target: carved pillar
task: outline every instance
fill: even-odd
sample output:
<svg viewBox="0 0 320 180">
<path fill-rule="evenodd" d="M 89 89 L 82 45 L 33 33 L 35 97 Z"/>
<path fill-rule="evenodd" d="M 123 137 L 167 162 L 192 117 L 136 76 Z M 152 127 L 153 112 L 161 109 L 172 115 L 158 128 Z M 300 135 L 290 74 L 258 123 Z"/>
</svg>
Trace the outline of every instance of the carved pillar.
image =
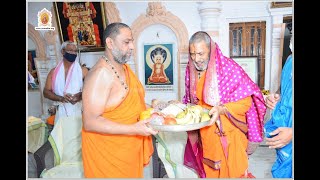
<svg viewBox="0 0 320 180">
<path fill-rule="evenodd" d="M 198 11 L 200 15 L 201 19 L 201 30 L 206 31 L 211 37 L 215 42 L 219 41 L 219 17 L 221 13 L 221 4 L 218 0 L 217 2 L 198 2 Z"/>
<path fill-rule="evenodd" d="M 272 38 L 271 42 L 272 42 L 271 52 L 270 79 L 270 92 L 274 92 L 277 91 L 280 85 L 280 80 L 282 68 L 282 61 L 281 42 L 281 38 L 284 38 L 282 33 L 281 35 L 281 31 L 283 24 L 283 19 L 284 15 L 292 14 L 292 8 L 271 8 L 269 9 L 272 19 Z"/>
<path fill-rule="evenodd" d="M 106 17 L 108 24 L 116 22 L 121 22 L 121 20 L 119 12 L 114 2 L 104 2 L 105 10 Z"/>
<path fill-rule="evenodd" d="M 45 48 L 46 46 L 45 42 L 42 37 L 40 33 L 38 32 L 40 31 L 36 31 L 34 26 L 29 23 L 28 24 L 28 37 L 29 37 L 33 40 L 35 45 L 36 45 L 36 57 L 39 58 L 45 58 L 46 56 L 46 52 Z"/>
<path fill-rule="evenodd" d="M 179 97 L 180 99 L 178 100 L 182 100 L 184 95 L 185 95 L 185 73 L 187 65 L 189 58 L 189 51 L 188 49 L 184 49 L 184 50 L 179 51 L 180 59 L 180 67 L 179 71 L 180 69 L 179 84 L 180 90 Z"/>
<path fill-rule="evenodd" d="M 42 62 L 46 62 L 47 53 L 46 52 L 46 47 L 47 45 L 44 38 L 42 36 L 39 31 L 35 30 L 35 28 L 32 24 L 28 23 L 28 37 L 30 37 L 35 44 L 36 46 L 36 54 L 35 61 L 36 63 L 37 59 L 41 60 Z M 45 70 L 46 66 L 40 67 L 36 65 L 37 69 L 37 72 L 39 80 L 39 89 L 41 96 L 40 94 L 41 107 L 41 111 L 42 115 L 41 116 L 45 115 L 47 109 L 46 103 L 44 103 L 45 99 L 43 96 L 42 91 L 45 84 L 45 80 L 43 83 L 41 76 L 41 71 L 40 69 L 44 68 Z M 41 63 L 41 65 L 43 64 L 47 64 L 45 63 Z"/>
<path fill-rule="evenodd" d="M 55 13 L 53 13 L 52 19 L 52 23 L 56 30 L 57 31 L 49 31 L 44 34 L 45 39 L 47 43 L 48 60 L 50 60 L 50 63 L 49 63 L 52 68 L 57 64 L 61 55 L 60 49 L 61 43 L 57 29 L 59 28 L 57 24 L 57 18 Z M 51 11 L 54 12 L 54 7 L 52 7 Z"/>
<path fill-rule="evenodd" d="M 49 67 L 47 68 L 53 68 L 57 63 L 58 58 L 56 44 L 56 33 L 53 31 L 47 31 L 49 32 L 45 32 L 44 36 L 47 46 L 47 60 L 49 61 L 48 65 Z"/>
<path fill-rule="evenodd" d="M 270 89 L 271 92 L 275 92 L 278 88 L 280 84 L 280 77 L 279 79 L 281 72 L 281 62 L 279 54 L 280 54 L 280 41 L 281 35 L 280 37 L 281 31 L 281 26 L 283 17 L 279 15 L 277 16 L 272 16 L 272 40 L 271 59 L 271 68 L 270 68 L 272 73 L 270 74 L 271 76 L 270 80 L 271 84 Z"/>
</svg>

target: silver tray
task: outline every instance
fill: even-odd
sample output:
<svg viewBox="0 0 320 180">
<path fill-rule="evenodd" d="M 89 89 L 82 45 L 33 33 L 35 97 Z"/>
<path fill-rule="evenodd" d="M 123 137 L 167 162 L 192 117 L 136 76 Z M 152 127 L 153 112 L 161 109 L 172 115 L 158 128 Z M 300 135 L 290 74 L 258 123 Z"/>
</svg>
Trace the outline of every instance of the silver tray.
<svg viewBox="0 0 320 180">
<path fill-rule="evenodd" d="M 196 123 L 192 124 L 180 125 L 158 125 L 150 123 L 150 126 L 154 129 L 160 131 L 177 132 L 185 131 L 189 131 L 199 129 L 208 125 L 210 121 L 206 121 L 204 122 Z"/>
</svg>

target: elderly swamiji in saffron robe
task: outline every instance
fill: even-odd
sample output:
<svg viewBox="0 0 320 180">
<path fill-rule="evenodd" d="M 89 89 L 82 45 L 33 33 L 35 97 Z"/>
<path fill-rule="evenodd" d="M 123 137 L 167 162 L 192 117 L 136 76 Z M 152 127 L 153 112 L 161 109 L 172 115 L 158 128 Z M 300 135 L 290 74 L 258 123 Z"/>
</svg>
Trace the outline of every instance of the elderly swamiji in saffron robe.
<svg viewBox="0 0 320 180">
<path fill-rule="evenodd" d="M 253 177 L 248 171 L 248 157 L 247 152 L 248 140 L 254 142 L 261 142 L 263 138 L 262 130 L 264 117 L 266 110 L 264 103 L 263 97 L 258 87 L 235 61 L 223 55 L 217 44 L 211 44 L 210 48 L 210 57 L 207 70 L 203 76 L 198 80 L 196 77 L 196 69 L 190 58 L 186 71 L 186 94 L 183 100 L 184 103 L 189 103 L 198 104 L 210 110 L 214 105 L 224 105 L 228 111 L 226 115 L 221 115 L 215 124 L 195 131 L 188 131 L 188 138 L 185 150 L 184 161 L 185 165 L 195 170 L 200 178 L 230 178 Z"/>
<path fill-rule="evenodd" d="M 103 134 L 88 132 L 83 129 L 82 132 L 82 147 L 84 171 L 85 177 L 90 178 L 143 178 L 143 167 L 148 164 L 153 153 L 152 136 L 126 135 Z M 126 70 L 126 79 L 128 80 L 129 92 L 123 101 L 117 106 L 106 108 L 102 116 L 114 122 L 125 124 L 132 124 L 137 122 L 139 117 L 140 113 L 146 109 L 144 98 L 144 91 L 142 85 L 131 70 L 128 65 L 124 64 L 123 66 Z"/>
</svg>

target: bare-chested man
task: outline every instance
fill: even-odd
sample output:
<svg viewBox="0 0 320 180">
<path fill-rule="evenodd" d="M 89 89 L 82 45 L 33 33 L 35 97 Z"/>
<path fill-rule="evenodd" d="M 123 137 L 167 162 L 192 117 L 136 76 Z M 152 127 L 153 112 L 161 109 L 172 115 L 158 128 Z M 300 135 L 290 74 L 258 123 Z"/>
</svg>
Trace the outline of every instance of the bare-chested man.
<svg viewBox="0 0 320 180">
<path fill-rule="evenodd" d="M 126 63 L 132 55 L 134 47 L 131 29 L 126 24 L 120 23 L 111 23 L 106 28 L 104 32 L 105 50 L 105 55 L 99 59 L 95 66 L 89 72 L 84 83 L 83 96 L 83 120 L 82 145 L 84 172 L 86 178 L 139 178 L 143 177 L 143 167 L 148 164 L 153 152 L 152 140 L 151 135 L 158 132 L 146 126 L 149 120 L 143 120 L 139 121 L 139 114 L 147 108 L 144 99 L 145 93 L 142 85 L 130 68 Z"/>
</svg>

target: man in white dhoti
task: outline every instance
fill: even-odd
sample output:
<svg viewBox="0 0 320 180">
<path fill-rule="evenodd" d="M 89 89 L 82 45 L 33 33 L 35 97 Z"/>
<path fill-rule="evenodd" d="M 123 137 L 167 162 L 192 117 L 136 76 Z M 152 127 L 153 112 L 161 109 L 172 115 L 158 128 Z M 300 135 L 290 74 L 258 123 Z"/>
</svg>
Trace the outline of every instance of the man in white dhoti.
<svg viewBox="0 0 320 180">
<path fill-rule="evenodd" d="M 57 178 L 63 178 L 70 177 L 79 178 L 83 177 L 83 170 L 81 148 L 82 111 L 82 94 L 83 80 L 88 71 L 85 67 L 81 67 L 79 62 L 77 59 L 77 45 L 70 41 L 65 41 L 60 48 L 63 55 L 63 59 L 49 72 L 43 92 L 44 97 L 54 101 L 57 106 L 57 109 L 54 122 L 54 127 L 48 139 L 54 151 L 55 166 L 48 170 L 44 170 L 41 175 L 41 177 L 46 178 L 52 177 Z"/>
</svg>

